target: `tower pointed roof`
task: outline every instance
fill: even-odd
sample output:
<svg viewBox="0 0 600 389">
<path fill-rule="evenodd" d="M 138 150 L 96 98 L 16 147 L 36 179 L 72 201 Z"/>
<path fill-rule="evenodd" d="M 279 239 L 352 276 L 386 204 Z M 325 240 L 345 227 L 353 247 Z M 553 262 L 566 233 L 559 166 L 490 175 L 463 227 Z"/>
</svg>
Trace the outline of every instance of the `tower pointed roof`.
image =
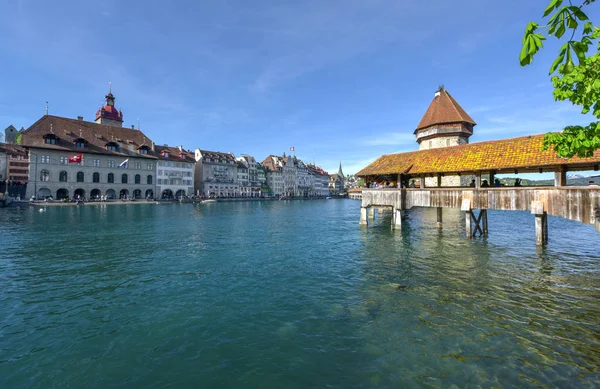
<svg viewBox="0 0 600 389">
<path fill-rule="evenodd" d="M 458 123 L 463 122 L 477 125 L 474 121 L 458 103 L 448 92 L 442 85 L 435 94 L 433 99 L 426 112 L 417 127 L 415 133 L 419 130 L 435 125 L 450 123 Z"/>
<path fill-rule="evenodd" d="M 340 161 L 338 173 L 337 174 L 342 177 L 344 177 L 342 170 L 342 166 L 341 161 Z"/>
</svg>

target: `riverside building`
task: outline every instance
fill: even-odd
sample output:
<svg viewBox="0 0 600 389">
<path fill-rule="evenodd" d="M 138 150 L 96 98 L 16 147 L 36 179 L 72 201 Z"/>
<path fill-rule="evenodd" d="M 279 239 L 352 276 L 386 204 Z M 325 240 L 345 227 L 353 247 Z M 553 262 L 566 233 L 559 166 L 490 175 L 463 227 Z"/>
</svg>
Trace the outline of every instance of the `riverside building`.
<svg viewBox="0 0 600 389">
<path fill-rule="evenodd" d="M 41 199 L 51 197 L 56 199 L 73 198 L 99 199 L 104 196 L 109 199 L 154 197 L 156 189 L 156 166 L 157 158 L 152 141 L 140 129 L 122 127 L 123 113 L 114 107 L 115 97 L 109 92 L 105 97 L 107 103 L 96 112 L 96 122 L 87 122 L 80 116 L 76 119 L 54 116 L 46 114 L 22 133 L 21 145 L 29 151 L 29 183 L 27 187 L 27 196 Z"/>
<path fill-rule="evenodd" d="M 239 185 L 237 181 L 237 174 L 238 162 L 232 153 L 227 153 L 196 149 L 195 154 L 196 166 L 195 164 L 194 184 L 195 191 L 197 195 L 214 197 L 234 197 L 239 191 Z"/>
<path fill-rule="evenodd" d="M 175 147 L 171 147 L 167 145 L 161 146 L 155 145 L 155 151 L 157 159 L 156 183 L 157 193 L 161 198 L 168 199 L 180 199 L 185 196 L 194 196 L 194 183 L 195 157 L 193 152 L 184 149 L 183 146 Z"/>
</svg>

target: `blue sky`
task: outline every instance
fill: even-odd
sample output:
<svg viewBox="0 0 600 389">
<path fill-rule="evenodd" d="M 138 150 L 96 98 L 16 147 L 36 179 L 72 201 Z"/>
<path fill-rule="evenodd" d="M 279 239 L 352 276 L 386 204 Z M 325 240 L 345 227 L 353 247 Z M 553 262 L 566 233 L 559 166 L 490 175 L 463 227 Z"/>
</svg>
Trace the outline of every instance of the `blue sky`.
<svg viewBox="0 0 600 389">
<path fill-rule="evenodd" d="M 43 115 L 48 100 L 51 114 L 93 120 L 111 81 L 127 127 L 140 120 L 142 130 L 157 143 L 253 155 L 260 161 L 270 154 L 281 154 L 294 145 L 297 156 L 335 173 L 341 160 L 345 173 L 354 173 L 382 154 L 413 150 L 417 148 L 413 132 L 441 83 L 478 123 L 471 142 L 541 133 L 591 121 L 568 103 L 554 102 L 547 72 L 558 48 L 552 41 L 530 67 L 520 68 L 518 60 L 522 35 L 528 21 L 539 20 L 548 0 L 432 0 L 244 1 L 157 1 L 5 0 L 0 18 L 0 86 L 0 126 L 28 127 Z"/>
</svg>

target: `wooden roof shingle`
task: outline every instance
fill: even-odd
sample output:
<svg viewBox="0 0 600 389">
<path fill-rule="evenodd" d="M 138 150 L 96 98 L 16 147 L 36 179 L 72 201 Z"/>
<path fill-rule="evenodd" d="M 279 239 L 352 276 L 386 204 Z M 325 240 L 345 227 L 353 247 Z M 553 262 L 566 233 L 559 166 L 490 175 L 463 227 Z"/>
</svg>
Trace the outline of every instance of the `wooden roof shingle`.
<svg viewBox="0 0 600 389">
<path fill-rule="evenodd" d="M 594 166 L 600 164 L 600 150 L 596 151 L 592 158 L 581 158 L 575 157 L 567 159 L 558 157 L 554 150 L 542 151 L 544 134 L 514 138 L 474 143 L 450 147 L 439 148 L 395 154 L 383 155 L 356 174 L 360 176 L 398 174 L 423 175 L 442 173 L 465 173 L 518 170 L 532 170 L 560 166 Z"/>
</svg>

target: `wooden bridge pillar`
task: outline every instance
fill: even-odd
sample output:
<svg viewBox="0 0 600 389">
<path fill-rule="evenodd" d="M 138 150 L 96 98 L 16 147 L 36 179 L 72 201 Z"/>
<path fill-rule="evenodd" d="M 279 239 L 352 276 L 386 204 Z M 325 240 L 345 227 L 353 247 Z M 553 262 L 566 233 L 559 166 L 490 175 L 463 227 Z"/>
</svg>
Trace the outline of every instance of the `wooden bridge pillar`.
<svg viewBox="0 0 600 389">
<path fill-rule="evenodd" d="M 361 207 L 360 212 L 360 219 L 359 224 L 367 226 L 368 225 L 367 216 L 367 211 L 368 213 L 367 207 Z"/>
<path fill-rule="evenodd" d="M 533 201 L 531 204 L 531 213 L 535 215 L 536 244 L 537 246 L 545 245 L 548 241 L 548 234 L 547 213 L 544 208 L 544 204 L 540 201 Z"/>
<path fill-rule="evenodd" d="M 566 186 L 567 184 L 567 173 L 566 169 L 562 168 L 560 168 L 560 170 L 555 171 L 554 176 L 554 185 L 555 187 L 559 187 Z"/>
<path fill-rule="evenodd" d="M 437 207 L 437 220 L 436 227 L 439 229 L 443 228 L 442 227 L 442 207 Z"/>
<path fill-rule="evenodd" d="M 469 238 L 475 237 L 479 233 L 480 236 L 488 236 L 488 228 L 487 209 L 481 209 L 477 217 L 471 208 L 471 202 L 469 199 L 465 199 L 461 206 L 461 210 L 465 211 L 466 215 L 466 237 Z"/>
<path fill-rule="evenodd" d="M 402 213 L 400 208 L 393 207 L 392 228 L 395 229 L 401 229 L 402 223 Z"/>
<path fill-rule="evenodd" d="M 373 207 L 369 207 L 368 212 L 368 219 L 370 220 L 374 220 L 375 218 L 376 209 Z"/>
</svg>

